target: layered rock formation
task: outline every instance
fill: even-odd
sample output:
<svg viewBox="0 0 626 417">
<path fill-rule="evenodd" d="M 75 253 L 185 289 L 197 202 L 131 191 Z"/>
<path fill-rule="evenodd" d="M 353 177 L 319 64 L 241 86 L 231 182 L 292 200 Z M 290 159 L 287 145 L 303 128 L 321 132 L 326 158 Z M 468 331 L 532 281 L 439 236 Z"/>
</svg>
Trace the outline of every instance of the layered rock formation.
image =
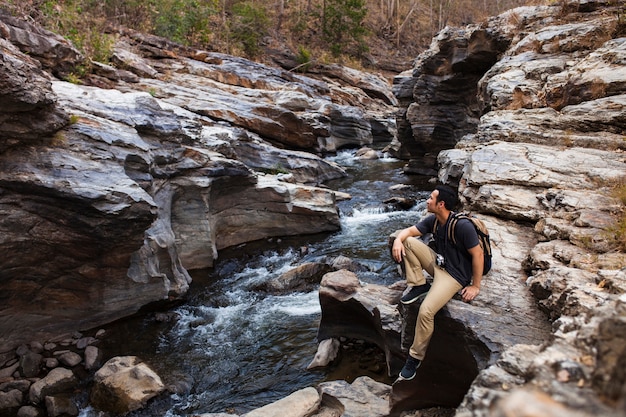
<svg viewBox="0 0 626 417">
<path fill-rule="evenodd" d="M 456 416 L 489 416 L 489 409 L 516 410 L 524 416 L 536 404 L 533 415 L 622 415 L 626 410 L 626 375 L 623 370 L 626 351 L 622 335 L 625 317 L 626 259 L 608 230 L 624 212 L 623 203 L 611 195 L 611 187 L 623 181 L 626 171 L 624 117 L 626 113 L 626 75 L 623 6 L 611 1 L 574 1 L 556 5 L 513 9 L 480 25 L 460 29 L 446 28 L 434 40 L 430 50 L 418 58 L 415 68 L 396 78 L 395 90 L 404 107 L 401 118 L 399 154 L 413 158 L 406 170 L 424 172 L 437 168 L 439 181 L 458 185 L 466 208 L 481 213 L 493 231 L 495 270 L 485 278 L 483 291 L 471 308 L 453 301 L 447 308 L 454 318 L 460 308 L 470 315 L 457 317 L 485 341 L 498 334 L 500 349 L 479 374 L 457 410 Z M 535 302 L 547 316 L 544 327 L 538 314 L 532 322 L 520 318 L 534 309 Z M 535 301 L 519 293 L 523 286 L 534 295 Z M 454 149 L 439 151 L 458 141 Z M 519 267 L 499 269 L 503 263 Z M 549 337 L 537 330 L 550 330 Z"/>
<path fill-rule="evenodd" d="M 189 270 L 211 267 L 220 249 L 259 239 L 338 230 L 339 224 L 335 192 L 318 186 L 328 180 L 346 176 L 342 168 L 321 159 L 319 155 L 346 146 L 370 144 L 375 140 L 389 140 L 394 133 L 393 106 L 395 100 L 383 78 L 332 67 L 333 78 L 347 82 L 320 81 L 231 56 L 188 49 L 165 40 L 120 30 L 111 65 L 88 63 L 66 40 L 31 24 L 0 13 L 1 78 L 0 89 L 0 251 L 4 254 L 0 263 L 0 353 L 26 342 L 50 340 L 130 315 L 148 303 L 180 299 L 190 284 Z M 94 68 L 82 86 L 59 80 L 82 64 Z"/>
</svg>

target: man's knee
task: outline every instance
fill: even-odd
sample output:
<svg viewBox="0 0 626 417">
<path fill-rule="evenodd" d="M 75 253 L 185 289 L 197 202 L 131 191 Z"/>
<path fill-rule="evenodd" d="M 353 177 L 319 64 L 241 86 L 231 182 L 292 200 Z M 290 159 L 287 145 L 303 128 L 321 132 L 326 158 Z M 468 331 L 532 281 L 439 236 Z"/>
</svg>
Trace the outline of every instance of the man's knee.
<svg viewBox="0 0 626 417">
<path fill-rule="evenodd" d="M 411 249 L 415 252 L 418 250 L 423 250 L 428 248 L 428 247 L 421 239 L 414 237 L 410 237 L 406 239 L 405 238 L 404 245 L 406 248 Z"/>
</svg>

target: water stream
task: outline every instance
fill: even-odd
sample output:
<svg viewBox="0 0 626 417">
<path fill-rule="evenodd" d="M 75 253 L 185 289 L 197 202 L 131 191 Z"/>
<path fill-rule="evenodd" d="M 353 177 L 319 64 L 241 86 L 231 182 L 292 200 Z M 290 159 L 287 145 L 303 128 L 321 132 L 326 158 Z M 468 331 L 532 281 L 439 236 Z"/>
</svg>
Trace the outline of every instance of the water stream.
<svg viewBox="0 0 626 417">
<path fill-rule="evenodd" d="M 340 231 L 330 234 L 254 242 L 221 252 L 214 269 L 192 272 L 193 280 L 187 301 L 164 316 L 170 320 L 155 320 L 155 314 L 141 315 L 109 327 L 107 336 L 101 347 L 108 358 L 117 355 L 136 355 L 150 364 L 166 383 L 177 386 L 179 393 L 163 396 L 144 409 L 130 414 L 131 417 L 163 416 L 173 417 L 222 412 L 241 414 L 282 398 L 298 390 L 326 380 L 357 378 L 359 370 L 343 367 L 310 371 L 305 370 L 317 350 L 317 330 L 320 314 L 317 290 L 277 296 L 255 290 L 260 284 L 289 270 L 301 263 L 342 255 L 368 266 L 371 272 L 359 274 L 361 281 L 388 284 L 399 279 L 395 265 L 390 261 L 386 247 L 387 237 L 394 230 L 417 222 L 424 213 L 427 185 L 401 172 L 404 162 L 386 157 L 375 160 L 359 160 L 354 157 L 354 151 L 343 151 L 330 158 L 345 167 L 349 174 L 347 178 L 328 184 L 331 188 L 349 193 L 353 198 L 338 203 L 342 226 Z M 414 197 L 419 203 L 411 210 L 399 211 L 382 203 L 387 198 L 400 195 Z M 81 417 L 102 417 L 107 416 L 88 407 L 81 411 Z M 410 186 L 404 191 L 390 191 L 390 187 L 399 184 Z M 382 372 L 377 378 L 388 383 L 386 373 Z"/>
</svg>

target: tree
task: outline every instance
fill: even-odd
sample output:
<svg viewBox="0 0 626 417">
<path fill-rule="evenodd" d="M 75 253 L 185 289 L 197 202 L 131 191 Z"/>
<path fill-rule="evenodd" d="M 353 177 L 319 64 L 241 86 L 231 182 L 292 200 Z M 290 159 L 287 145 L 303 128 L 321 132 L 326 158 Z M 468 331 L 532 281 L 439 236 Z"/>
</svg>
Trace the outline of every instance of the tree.
<svg viewBox="0 0 626 417">
<path fill-rule="evenodd" d="M 260 44 L 262 38 L 268 34 L 269 21 L 265 8 L 256 4 L 252 1 L 243 1 L 245 2 L 235 4 L 232 11 L 233 15 L 230 22 L 230 37 L 241 44 L 245 53 L 250 57 L 256 57 L 261 49 Z"/>
<path fill-rule="evenodd" d="M 366 0 L 324 0 L 322 8 L 322 31 L 324 40 L 329 44 L 331 52 L 335 55 L 339 55 L 345 51 L 346 47 L 351 46 L 356 46 L 358 55 L 367 50 L 364 38 L 367 32 L 363 22 L 367 14 Z"/>
</svg>

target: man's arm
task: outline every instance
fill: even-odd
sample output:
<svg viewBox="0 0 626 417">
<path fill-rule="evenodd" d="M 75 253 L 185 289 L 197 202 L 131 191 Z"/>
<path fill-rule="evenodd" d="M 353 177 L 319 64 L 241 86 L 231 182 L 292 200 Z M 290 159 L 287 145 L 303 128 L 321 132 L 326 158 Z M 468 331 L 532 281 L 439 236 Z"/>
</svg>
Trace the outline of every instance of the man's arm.
<svg viewBox="0 0 626 417">
<path fill-rule="evenodd" d="M 479 244 L 468 250 L 468 252 L 472 258 L 472 281 L 471 285 L 465 287 L 461 292 L 462 297 L 464 301 L 468 302 L 473 300 L 477 296 L 480 291 L 480 287 L 481 283 L 484 264 L 483 250 Z"/>
<path fill-rule="evenodd" d="M 407 228 L 400 231 L 396 237 L 393 243 L 392 250 L 392 256 L 396 262 L 401 262 L 402 258 L 405 254 L 405 251 L 403 243 L 406 238 L 411 237 L 417 237 L 423 234 L 418 230 L 416 226 L 411 226 Z"/>
</svg>

